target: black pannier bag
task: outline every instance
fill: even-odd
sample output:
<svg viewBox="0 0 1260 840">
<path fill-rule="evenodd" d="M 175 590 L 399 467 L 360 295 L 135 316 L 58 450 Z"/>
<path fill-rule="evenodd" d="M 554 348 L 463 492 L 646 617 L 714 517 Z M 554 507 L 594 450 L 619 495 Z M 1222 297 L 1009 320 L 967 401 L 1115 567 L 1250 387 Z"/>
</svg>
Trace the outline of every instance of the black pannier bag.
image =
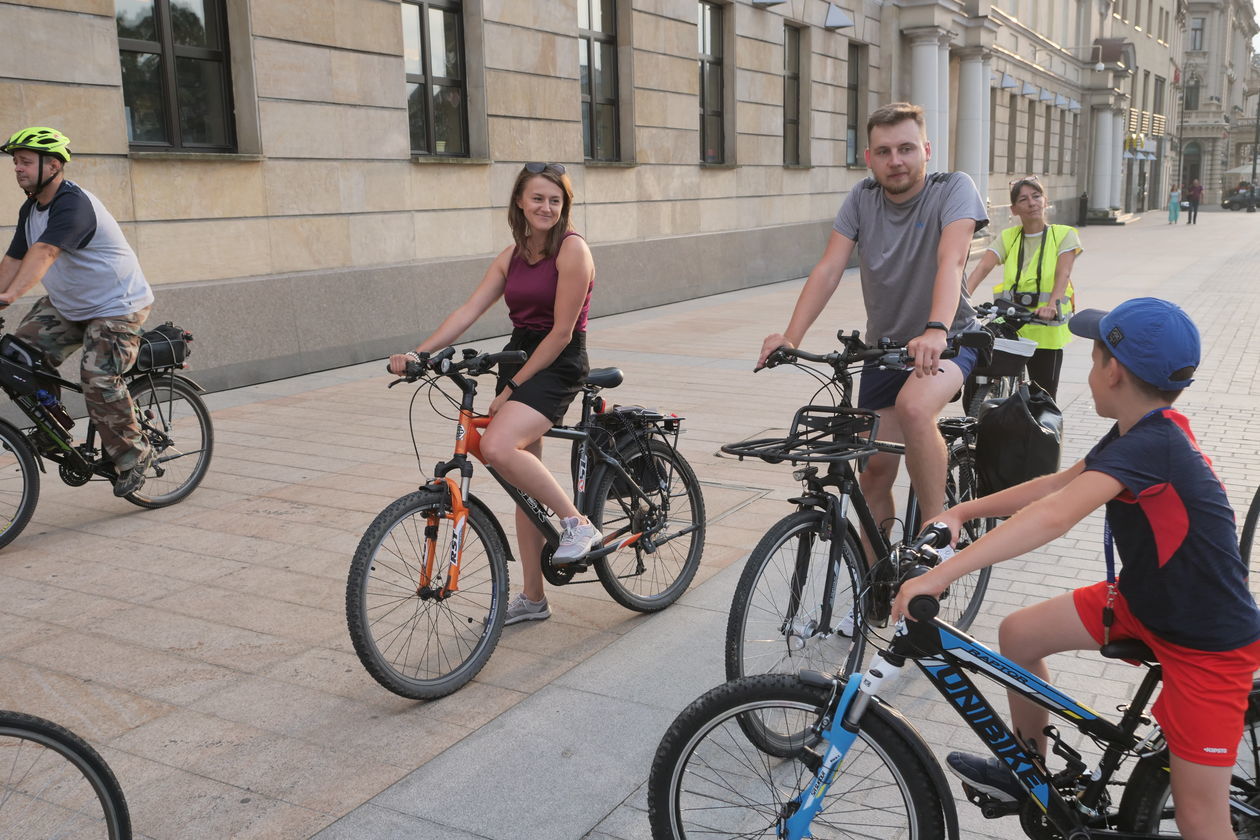
<svg viewBox="0 0 1260 840">
<path fill-rule="evenodd" d="M 190 344 L 193 338 L 192 334 L 168 322 L 141 335 L 140 347 L 134 369 L 138 371 L 146 371 L 182 365 L 191 352 Z"/>
<path fill-rule="evenodd" d="M 1062 413 L 1052 398 L 1041 388 L 1032 382 L 1021 385 L 1015 393 L 1004 399 L 986 401 L 980 413 L 977 427 L 976 464 L 980 493 L 986 495 L 1011 487 L 1036 477 L 1059 471 L 1062 431 Z"/>
</svg>

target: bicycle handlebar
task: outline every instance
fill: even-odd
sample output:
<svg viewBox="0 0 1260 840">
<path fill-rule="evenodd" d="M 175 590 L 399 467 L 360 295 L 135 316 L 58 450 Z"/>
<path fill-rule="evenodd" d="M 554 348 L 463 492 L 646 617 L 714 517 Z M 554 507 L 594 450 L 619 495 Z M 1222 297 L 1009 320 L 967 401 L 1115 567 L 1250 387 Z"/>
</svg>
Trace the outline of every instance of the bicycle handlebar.
<svg viewBox="0 0 1260 840">
<path fill-rule="evenodd" d="M 999 299 L 992 302 L 987 302 L 980 304 L 975 307 L 978 316 L 988 318 L 1001 318 L 1012 326 L 1016 328 L 1031 324 L 1047 326 L 1056 326 L 1054 322 L 1035 317 L 1034 311 L 1018 305 L 1007 299 Z"/>
<path fill-rule="evenodd" d="M 479 353 L 471 348 L 463 350 L 463 358 L 458 361 L 451 361 L 456 352 L 454 346 L 449 346 L 430 357 L 422 356 L 420 361 L 408 361 L 403 376 L 390 383 L 389 387 L 405 382 L 409 383 L 417 381 L 432 371 L 440 376 L 455 376 L 464 373 L 474 376 L 485 374 L 503 362 L 524 363 L 529 355 L 521 350 L 502 351 L 495 353 Z"/>
<path fill-rule="evenodd" d="M 880 367 L 897 369 L 909 366 L 913 361 L 905 346 L 897 344 L 888 339 L 882 339 L 876 347 L 868 347 L 858 338 L 856 333 L 849 334 L 839 333 L 838 337 L 844 346 L 844 350 L 820 355 L 785 346 L 776 349 L 769 354 L 764 367 L 769 368 L 798 359 L 811 362 L 826 364 L 838 371 L 854 364 L 877 360 Z M 981 336 L 985 343 L 992 340 L 986 334 L 962 332 L 949 337 L 947 346 L 939 358 L 946 359 L 956 357 L 961 347 L 977 346 L 969 336 Z"/>
</svg>

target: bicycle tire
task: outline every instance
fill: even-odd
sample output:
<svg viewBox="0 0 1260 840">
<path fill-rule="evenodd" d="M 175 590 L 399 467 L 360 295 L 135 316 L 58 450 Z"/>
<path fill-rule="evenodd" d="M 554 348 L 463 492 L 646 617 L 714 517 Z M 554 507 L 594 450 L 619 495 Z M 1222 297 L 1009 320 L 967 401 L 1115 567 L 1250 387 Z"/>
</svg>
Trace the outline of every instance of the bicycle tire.
<svg viewBox="0 0 1260 840">
<path fill-rule="evenodd" d="M 8 545 L 20 534 L 30 521 L 38 501 L 40 486 L 39 469 L 35 455 L 26 438 L 18 429 L 7 422 L 0 420 L 0 547 Z"/>
<path fill-rule="evenodd" d="M 1171 801 L 1171 789 L 1166 748 L 1159 755 L 1139 761 L 1126 784 L 1119 812 L 1119 823 L 1122 830 L 1178 836 L 1175 820 L 1175 806 Z M 1234 767 L 1230 794 L 1254 808 L 1260 807 L 1260 710 L 1257 706 L 1257 697 L 1260 693 L 1260 679 L 1253 682 L 1252 695 L 1244 721 L 1244 728 Z M 1234 832 L 1240 840 L 1253 840 L 1260 837 L 1260 819 L 1251 818 L 1231 809 Z"/>
<path fill-rule="evenodd" d="M 84 740 L 66 728 L 40 717 L 0 709 L 0 836 L 8 840 L 46 840 L 50 838 L 72 837 L 84 840 L 130 840 L 132 833 L 127 802 L 115 775 L 100 754 Z"/>
<path fill-rule="evenodd" d="M 698 570 L 705 540 L 705 507 L 698 479 L 687 461 L 674 449 L 659 440 L 646 440 L 646 451 L 636 444 L 623 450 L 625 468 L 657 508 L 657 516 L 664 517 L 664 527 L 651 536 L 655 547 L 651 552 L 639 541 L 595 560 L 593 566 L 605 590 L 619 605 L 640 612 L 654 612 L 671 605 L 684 593 Z M 588 515 L 607 540 L 653 528 L 662 522 L 646 511 L 639 495 L 613 470 L 606 467 L 595 480 Z"/>
<path fill-rule="evenodd" d="M 205 477 L 213 453 L 214 437 L 209 411 L 193 385 L 178 377 L 162 376 L 145 376 L 132 380 L 128 385 L 143 435 L 154 450 L 154 462 L 141 489 L 124 497 L 130 502 L 144 508 L 155 509 L 178 503 L 192 493 Z"/>
<path fill-rule="evenodd" d="M 1245 568 L 1250 569 L 1250 558 L 1257 525 L 1257 521 L 1260 517 L 1260 488 L 1258 488 L 1248 508 L 1240 535 L 1239 548 L 1241 558 Z"/>
<path fill-rule="evenodd" d="M 948 596 L 940 600 L 940 619 L 964 631 L 970 628 L 980 611 L 992 573 L 991 565 L 969 573 L 950 584 Z M 946 481 L 946 504 L 947 508 L 975 499 L 980 495 L 974 452 L 966 443 L 959 441 L 951 448 Z M 956 549 L 960 550 L 973 543 L 998 524 L 998 519 L 986 518 L 966 521 L 956 543 Z"/>
<path fill-rule="evenodd" d="M 665 734 L 654 757 L 648 783 L 649 819 L 654 840 L 684 840 L 689 837 L 774 837 L 776 824 L 793 798 L 814 781 L 814 775 L 799 758 L 818 745 L 815 727 L 826 711 L 831 691 L 807 685 L 791 674 L 747 676 L 712 689 L 683 710 Z M 909 727 L 885 708 L 872 703 L 862 720 L 858 735 L 811 826 L 812 836 L 821 840 L 842 837 L 932 839 L 945 836 L 943 804 L 929 769 L 930 753 L 909 733 Z M 769 757 L 746 740 L 740 719 L 754 715 L 791 733 L 803 733 L 793 756 Z"/>
<path fill-rule="evenodd" d="M 982 406 L 986 401 L 1004 399 L 1014 393 L 1020 380 L 1018 376 L 1002 376 L 998 377 L 987 377 L 988 381 L 984 383 L 976 383 L 974 391 L 966 403 L 967 415 L 973 417 L 979 417 Z"/>
<path fill-rule="evenodd" d="M 857 632 L 852 639 L 834 630 L 844 617 L 853 615 L 855 597 L 862 579 L 862 553 L 846 528 L 841 549 L 844 568 L 838 570 L 830 629 L 819 626 L 832 543 L 819 537 L 826 513 L 810 507 L 793 513 L 771 526 L 749 556 L 734 593 L 726 633 L 725 655 L 727 679 L 765 673 L 796 673 L 802 669 L 848 675 L 860 661 L 866 640 Z M 796 609 L 792 611 L 794 590 L 797 595 Z"/>
<path fill-rule="evenodd" d="M 347 624 L 355 652 L 368 673 L 387 690 L 409 699 L 433 699 L 450 694 L 469 682 L 485 665 L 499 640 L 504 625 L 508 587 L 506 554 L 495 527 L 478 507 L 470 508 L 460 561 L 458 592 L 444 599 L 420 596 L 418 582 L 427 544 L 426 529 L 435 519 L 435 580 L 447 581 L 452 524 L 447 515 L 450 503 L 445 492 L 423 489 L 395 501 L 377 516 L 361 539 L 352 561 L 346 591 Z"/>
</svg>

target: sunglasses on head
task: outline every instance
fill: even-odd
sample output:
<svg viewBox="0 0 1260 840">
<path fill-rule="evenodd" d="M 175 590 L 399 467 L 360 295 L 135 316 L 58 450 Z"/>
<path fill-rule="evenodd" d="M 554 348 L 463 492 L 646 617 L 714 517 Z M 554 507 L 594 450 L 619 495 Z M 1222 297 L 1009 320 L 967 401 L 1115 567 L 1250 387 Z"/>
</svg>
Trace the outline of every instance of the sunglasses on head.
<svg viewBox="0 0 1260 840">
<path fill-rule="evenodd" d="M 1027 175 L 1013 179 L 1008 182 L 1008 187 L 1013 187 L 1024 184 L 1034 184 L 1041 185 L 1038 177 L 1034 175 Z"/>
<path fill-rule="evenodd" d="M 524 163 L 524 169 L 531 174 L 539 174 L 548 169 L 550 169 L 557 174 L 562 175 L 566 174 L 566 169 L 564 165 L 560 163 L 532 162 Z"/>
</svg>

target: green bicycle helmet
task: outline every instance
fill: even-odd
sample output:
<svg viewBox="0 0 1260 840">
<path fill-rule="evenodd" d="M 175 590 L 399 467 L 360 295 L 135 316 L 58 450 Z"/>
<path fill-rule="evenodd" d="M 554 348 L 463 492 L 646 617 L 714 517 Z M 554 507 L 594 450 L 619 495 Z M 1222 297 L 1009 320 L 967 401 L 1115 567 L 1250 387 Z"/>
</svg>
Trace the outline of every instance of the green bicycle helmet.
<svg viewBox="0 0 1260 840">
<path fill-rule="evenodd" d="M 71 158 L 69 147 L 70 141 L 65 135 L 55 129 L 47 127 L 36 126 L 26 128 L 14 133 L 0 149 L 4 154 L 9 154 L 18 149 L 26 149 L 57 157 L 63 162 L 69 162 Z"/>
</svg>

